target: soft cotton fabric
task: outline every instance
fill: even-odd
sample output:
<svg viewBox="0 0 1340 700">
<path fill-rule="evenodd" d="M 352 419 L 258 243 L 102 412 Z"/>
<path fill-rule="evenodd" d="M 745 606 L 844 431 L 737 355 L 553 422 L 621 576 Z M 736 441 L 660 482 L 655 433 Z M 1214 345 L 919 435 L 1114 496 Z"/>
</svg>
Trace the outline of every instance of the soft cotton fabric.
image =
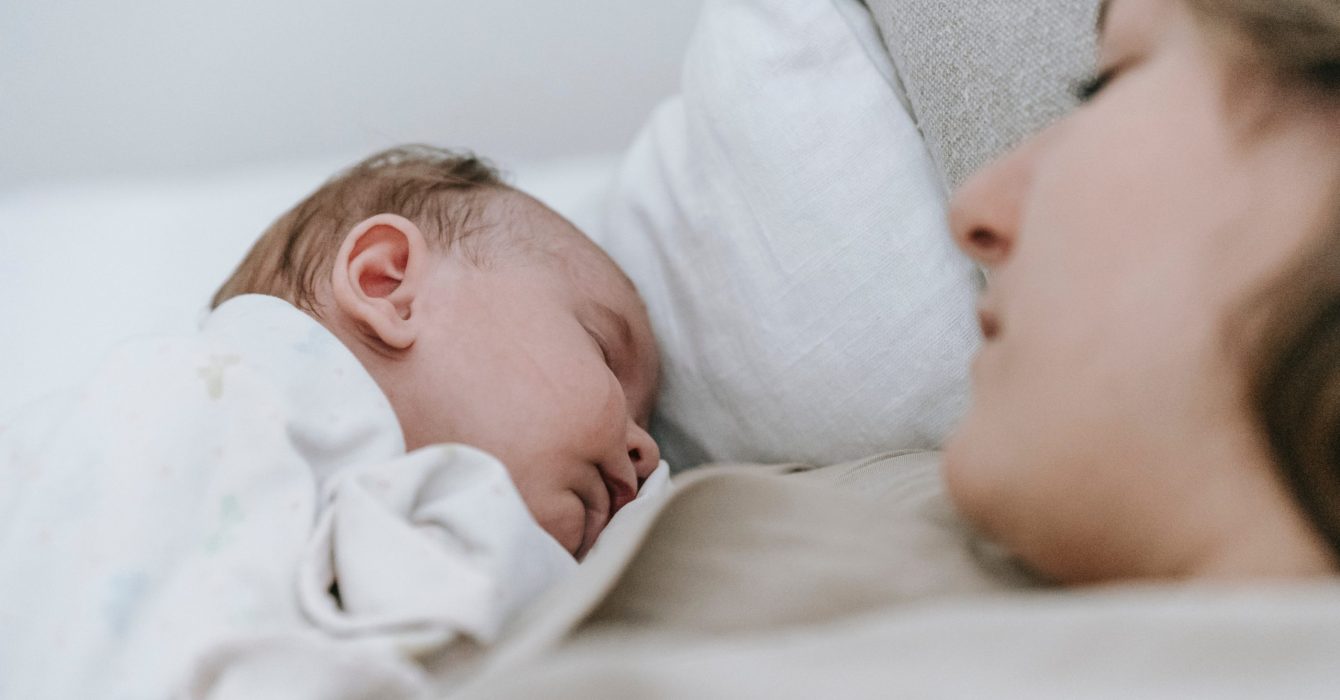
<svg viewBox="0 0 1340 700">
<path fill-rule="evenodd" d="M 846 0 L 707 0 L 685 60 L 681 94 L 659 108 L 629 150 L 609 200 L 606 219 L 591 234 L 631 276 L 645 299 L 661 350 L 664 376 L 653 431 L 670 463 L 678 468 L 714 461 L 831 463 L 887 450 L 937 446 L 966 405 L 968 361 L 977 344 L 973 266 L 955 250 L 947 230 L 944 198 L 933 163 L 895 89 L 886 60 L 874 60 L 860 40 L 875 33 L 869 16 Z"/>
<path fill-rule="evenodd" d="M 555 588 L 518 620 L 524 623 L 503 638 L 489 671 L 474 681 L 464 698 L 708 698 L 923 697 L 950 698 L 1313 698 L 1333 695 L 1340 642 L 1340 584 L 1333 580 L 1225 584 L 1164 583 L 1061 590 L 1048 587 L 964 526 L 947 501 L 934 453 L 886 455 L 816 470 L 802 466 L 707 469 L 681 476 L 676 490 L 636 527 L 608 540 L 573 579 Z"/>
<path fill-rule="evenodd" d="M 384 394 L 348 349 L 313 319 L 275 297 L 243 296 L 223 304 L 195 335 L 146 339 L 123 346 L 80 388 L 36 408 L 0 432 L 0 621 L 0 698 L 95 697 L 327 698 L 407 695 L 428 689 L 433 681 L 416 659 L 466 652 L 494 640 L 513 611 L 577 567 L 569 554 L 534 522 L 499 461 L 460 444 L 435 446 L 405 454 L 399 425 Z"/>
</svg>

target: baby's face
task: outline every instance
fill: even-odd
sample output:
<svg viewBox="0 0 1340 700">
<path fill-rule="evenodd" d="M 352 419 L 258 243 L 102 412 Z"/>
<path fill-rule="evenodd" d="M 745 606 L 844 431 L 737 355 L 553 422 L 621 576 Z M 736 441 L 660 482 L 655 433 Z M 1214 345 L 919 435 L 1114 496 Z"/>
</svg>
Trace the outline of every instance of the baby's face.
<svg viewBox="0 0 1340 700">
<path fill-rule="evenodd" d="M 536 239 L 561 241 L 547 250 L 504 253 L 479 265 L 454 252 L 435 256 L 434 268 L 415 308 L 432 320 L 416 342 L 394 398 L 409 449 L 440 442 L 460 442 L 491 452 L 507 466 L 521 495 L 541 526 L 578 558 L 583 557 L 616 510 L 634 497 L 641 482 L 659 463 L 659 450 L 647 431 L 657 381 L 658 357 L 645 308 L 633 287 L 605 255 L 560 216 L 532 201 L 524 216 L 494 225 L 528 226 Z"/>
</svg>

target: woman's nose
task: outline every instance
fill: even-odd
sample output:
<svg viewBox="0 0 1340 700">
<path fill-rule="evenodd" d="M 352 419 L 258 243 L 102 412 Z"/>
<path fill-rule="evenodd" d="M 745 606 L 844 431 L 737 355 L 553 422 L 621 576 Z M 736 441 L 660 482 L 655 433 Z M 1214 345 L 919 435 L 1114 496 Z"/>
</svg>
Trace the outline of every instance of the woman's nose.
<svg viewBox="0 0 1340 700">
<path fill-rule="evenodd" d="M 1031 185 L 1032 163 L 1039 145 L 1036 139 L 1023 145 L 977 172 L 957 191 L 950 204 L 949 218 L 950 228 L 955 242 L 961 250 L 983 267 L 992 268 L 1002 263 L 1009 256 L 1016 241 L 1026 194 Z"/>
<path fill-rule="evenodd" d="M 649 433 L 636 423 L 630 420 L 628 424 L 627 449 L 628 456 L 634 467 L 639 484 L 649 476 L 656 468 L 661 460 L 658 446 Z"/>
</svg>

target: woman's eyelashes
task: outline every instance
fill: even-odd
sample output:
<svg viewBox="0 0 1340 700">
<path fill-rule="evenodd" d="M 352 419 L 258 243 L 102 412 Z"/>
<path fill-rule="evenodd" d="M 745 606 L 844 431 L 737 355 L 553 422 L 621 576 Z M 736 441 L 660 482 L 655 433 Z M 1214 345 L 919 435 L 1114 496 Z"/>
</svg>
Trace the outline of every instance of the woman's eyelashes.
<svg viewBox="0 0 1340 700">
<path fill-rule="evenodd" d="M 1074 95 L 1081 104 L 1090 102 L 1100 94 L 1111 82 L 1116 75 L 1117 69 L 1113 67 L 1102 71 L 1095 75 L 1077 82 L 1072 89 Z"/>
</svg>

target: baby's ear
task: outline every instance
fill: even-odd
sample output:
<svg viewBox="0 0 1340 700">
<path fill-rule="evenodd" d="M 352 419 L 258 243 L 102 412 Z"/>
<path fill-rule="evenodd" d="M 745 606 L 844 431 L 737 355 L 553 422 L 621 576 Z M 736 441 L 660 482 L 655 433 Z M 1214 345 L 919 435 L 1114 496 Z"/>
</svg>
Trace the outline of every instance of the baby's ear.
<svg viewBox="0 0 1340 700">
<path fill-rule="evenodd" d="M 332 268 L 331 287 L 336 308 L 366 332 L 392 349 L 403 350 L 413 345 L 417 335 L 417 323 L 413 316 L 414 303 L 427 269 L 428 249 L 423 234 L 413 222 L 395 214 L 377 214 L 355 225 L 346 236 L 338 252 Z"/>
</svg>

